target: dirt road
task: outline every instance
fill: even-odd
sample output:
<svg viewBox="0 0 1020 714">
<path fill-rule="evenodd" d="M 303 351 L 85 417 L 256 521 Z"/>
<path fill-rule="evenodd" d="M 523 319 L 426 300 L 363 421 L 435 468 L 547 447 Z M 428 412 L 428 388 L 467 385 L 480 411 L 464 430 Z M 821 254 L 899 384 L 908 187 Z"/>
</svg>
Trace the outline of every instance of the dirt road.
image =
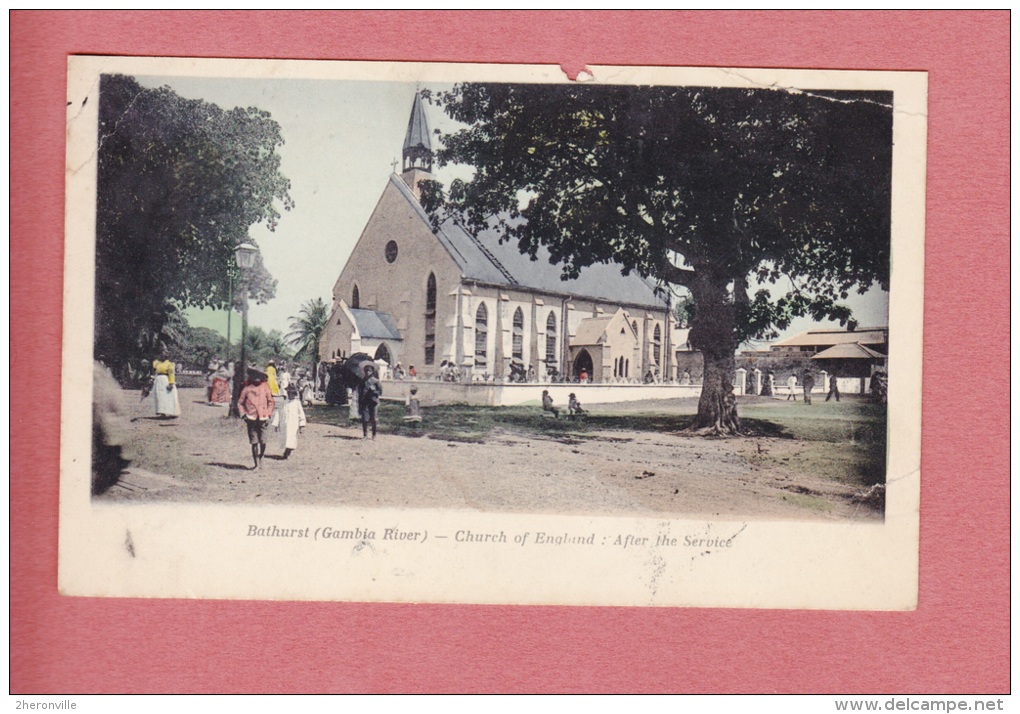
<svg viewBox="0 0 1020 714">
<path fill-rule="evenodd" d="M 595 431 L 573 438 L 560 433 L 546 438 L 498 429 L 481 444 L 428 437 L 427 420 L 420 437 L 387 434 L 385 423 L 376 441 L 362 439 L 359 427 L 309 424 L 300 436 L 298 449 L 286 460 L 272 430 L 263 469 L 253 471 L 243 424 L 225 416 L 227 410 L 203 404 L 201 390 L 182 389 L 182 416 L 172 421 L 151 418 L 148 402 L 139 402 L 137 392 L 124 392 L 124 455 L 132 460 L 117 485 L 96 499 L 101 502 L 151 501 L 298 504 L 332 506 L 440 508 L 529 513 L 580 513 L 654 516 L 753 517 L 789 520 L 879 520 L 882 514 L 854 498 L 860 488 L 783 467 L 783 457 L 802 447 L 796 440 L 769 438 L 710 439 L 636 431 Z"/>
</svg>

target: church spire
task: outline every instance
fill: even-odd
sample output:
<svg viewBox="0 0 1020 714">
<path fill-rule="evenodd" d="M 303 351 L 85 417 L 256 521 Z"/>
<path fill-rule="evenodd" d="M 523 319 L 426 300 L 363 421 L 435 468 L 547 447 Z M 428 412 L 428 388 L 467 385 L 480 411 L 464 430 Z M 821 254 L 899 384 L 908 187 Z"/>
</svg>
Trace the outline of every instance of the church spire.
<svg viewBox="0 0 1020 714">
<path fill-rule="evenodd" d="M 418 169 L 431 173 L 432 169 L 432 151 L 428 125 L 420 93 L 416 91 L 402 151 L 403 163 L 403 172 L 407 172 L 413 169 Z"/>
</svg>

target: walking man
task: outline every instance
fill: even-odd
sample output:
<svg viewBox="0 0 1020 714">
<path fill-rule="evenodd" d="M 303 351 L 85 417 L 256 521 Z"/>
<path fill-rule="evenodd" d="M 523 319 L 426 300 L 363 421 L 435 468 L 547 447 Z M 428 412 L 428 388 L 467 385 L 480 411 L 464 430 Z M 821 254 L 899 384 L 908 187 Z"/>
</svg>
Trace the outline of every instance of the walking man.
<svg viewBox="0 0 1020 714">
<path fill-rule="evenodd" d="M 815 379 L 813 375 L 810 371 L 805 370 L 803 378 L 803 384 L 804 400 L 805 404 L 810 405 L 811 403 L 811 393 L 815 383 Z"/>
<path fill-rule="evenodd" d="M 829 389 L 825 401 L 828 402 L 833 396 L 836 402 L 840 402 L 840 394 L 838 388 L 837 378 L 835 374 L 829 375 Z"/>
<path fill-rule="evenodd" d="M 358 386 L 358 409 L 363 428 L 363 438 L 368 438 L 368 428 L 371 424 L 372 439 L 376 439 L 377 425 L 377 408 L 382 392 L 382 386 L 376 376 L 375 368 L 367 365 L 364 369 L 365 379 Z"/>
<path fill-rule="evenodd" d="M 266 427 L 273 414 L 275 406 L 275 400 L 266 382 L 267 374 L 251 366 L 248 370 L 248 380 L 241 393 L 238 403 L 238 409 L 246 424 L 254 464 L 252 469 L 261 469 L 263 459 L 266 446 Z"/>
</svg>

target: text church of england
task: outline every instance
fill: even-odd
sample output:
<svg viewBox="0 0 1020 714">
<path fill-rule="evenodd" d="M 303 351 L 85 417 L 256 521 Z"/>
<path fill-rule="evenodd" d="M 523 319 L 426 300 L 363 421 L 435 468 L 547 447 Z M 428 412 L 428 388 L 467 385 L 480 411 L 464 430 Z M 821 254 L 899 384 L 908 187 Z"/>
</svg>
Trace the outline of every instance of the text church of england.
<svg viewBox="0 0 1020 714">
<path fill-rule="evenodd" d="M 637 274 L 622 276 L 619 266 L 600 264 L 585 268 L 577 279 L 561 280 L 561 267 L 548 263 L 548 253 L 540 249 L 537 261 L 519 252 L 515 242 L 500 243 L 495 232 L 472 234 L 450 218 L 434 230 L 418 199 L 418 182 L 432 178 L 431 142 L 423 103 L 416 93 L 403 146 L 402 174 L 393 173 L 333 289 L 332 311 L 319 345 L 322 360 L 362 352 L 408 369 L 412 364 L 422 379 L 437 375 L 443 361 L 457 365 L 461 380 L 501 379 L 509 376 L 511 361 L 530 370 L 543 382 L 553 373 L 574 380 L 584 370 L 594 382 L 642 380 L 650 373 L 661 380 L 675 378 L 673 331 L 667 300 Z"/>
</svg>

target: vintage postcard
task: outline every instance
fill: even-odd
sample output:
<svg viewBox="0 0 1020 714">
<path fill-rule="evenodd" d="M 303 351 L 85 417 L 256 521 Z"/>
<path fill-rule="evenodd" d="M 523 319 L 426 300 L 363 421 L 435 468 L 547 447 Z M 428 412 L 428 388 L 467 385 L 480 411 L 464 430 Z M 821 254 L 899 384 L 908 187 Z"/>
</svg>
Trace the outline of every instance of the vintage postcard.
<svg viewBox="0 0 1020 714">
<path fill-rule="evenodd" d="M 69 58 L 59 588 L 67 596 L 910 610 L 917 604 L 927 77 L 924 73 L 594 66 L 572 81 L 558 67 L 100 57 Z"/>
</svg>

